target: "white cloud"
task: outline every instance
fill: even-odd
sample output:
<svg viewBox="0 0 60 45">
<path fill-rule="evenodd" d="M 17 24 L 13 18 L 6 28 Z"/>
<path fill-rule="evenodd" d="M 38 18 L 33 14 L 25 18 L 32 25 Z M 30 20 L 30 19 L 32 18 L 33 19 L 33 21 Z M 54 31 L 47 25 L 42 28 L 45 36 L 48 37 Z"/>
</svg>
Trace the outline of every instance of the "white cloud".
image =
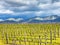
<svg viewBox="0 0 60 45">
<path fill-rule="evenodd" d="M 0 3 L 0 14 L 13 14 L 14 12 L 14 11 L 7 9 L 6 9 L 5 5 L 6 3 L 5 2 L 1 0 Z"/>
<path fill-rule="evenodd" d="M 4 6 L 0 5 L 0 8 Z"/>
<path fill-rule="evenodd" d="M 11 2 L 20 3 L 24 4 L 31 5 L 31 4 L 36 5 L 38 1 L 36 0 L 7 0 L 5 1 Z"/>
<path fill-rule="evenodd" d="M 17 15 L 17 14 L 28 14 L 29 13 L 30 14 L 30 13 L 33 13 L 39 16 L 40 15 L 46 14 L 47 15 L 57 14 L 57 15 L 60 14 L 60 9 L 59 8 L 60 8 L 60 2 L 56 2 L 52 4 L 51 2 L 51 0 L 44 0 L 44 1 L 43 0 L 0 0 L 0 13 L 4 13 L 4 14 L 14 14 L 14 15 Z M 39 10 L 35 10 L 36 9 L 38 8 Z M 41 1 L 40 3 L 39 1 Z M 34 8 L 36 8 L 34 9 Z M 18 11 L 18 10 L 20 10 Z M 15 12 L 15 11 L 17 11 Z M 43 2 L 43 3 L 42 2 Z M 17 6 L 18 5 L 18 6 Z M 34 10 L 33 10 L 34 9 Z M 34 10 L 35 10 L 35 11 Z M 22 11 L 22 12 L 21 11 Z"/>
<path fill-rule="evenodd" d="M 41 9 L 39 10 L 41 11 L 37 12 L 37 16 L 39 14 L 40 15 L 45 15 L 43 14 L 48 15 L 60 15 L 60 2 L 56 2 L 52 4 L 48 3 L 50 4 L 46 3 L 48 4 L 40 4 L 38 7 Z"/>
<path fill-rule="evenodd" d="M 53 10 L 51 10 L 51 13 L 56 15 L 60 15 L 60 8 Z"/>
<path fill-rule="evenodd" d="M 38 6 L 40 8 L 44 10 L 45 9 L 49 9 L 53 6 L 50 4 L 42 4 Z"/>
<path fill-rule="evenodd" d="M 23 12 L 19 12 L 14 14 L 12 14 L 16 16 L 17 15 L 25 15 L 36 14 L 36 11 L 25 11 Z"/>
<path fill-rule="evenodd" d="M 36 16 L 40 16 L 44 13 L 46 12 L 43 11 L 37 11 L 35 12 Z"/>
<path fill-rule="evenodd" d="M 53 4 L 52 7 L 55 8 L 60 8 L 60 2 L 57 2 Z"/>
<path fill-rule="evenodd" d="M 6 10 L 2 9 L 1 11 L 0 9 L 0 14 L 13 14 L 14 12 L 10 10 Z"/>
<path fill-rule="evenodd" d="M 28 8 L 28 6 L 24 6 L 20 7 L 17 7 L 18 9 L 22 11 L 23 10 L 29 9 Z"/>
<path fill-rule="evenodd" d="M 60 8 L 60 2 L 55 2 L 57 3 L 54 3 L 50 4 L 52 3 L 43 4 L 39 4 L 39 6 L 37 6 L 43 10 L 49 10 L 53 9 L 51 10 L 55 9 Z"/>
</svg>

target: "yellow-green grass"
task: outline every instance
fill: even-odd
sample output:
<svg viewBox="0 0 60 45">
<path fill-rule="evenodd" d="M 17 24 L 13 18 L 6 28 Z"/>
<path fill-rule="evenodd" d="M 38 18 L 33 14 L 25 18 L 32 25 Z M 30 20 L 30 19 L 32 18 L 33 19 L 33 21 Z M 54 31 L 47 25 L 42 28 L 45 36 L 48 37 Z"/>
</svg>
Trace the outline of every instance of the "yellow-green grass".
<svg viewBox="0 0 60 45">
<path fill-rule="evenodd" d="M 2 44 L 7 45 L 16 45 L 14 44 L 19 45 L 60 45 L 60 24 L 58 23 L 59 24 L 56 23 L 54 24 L 0 24 L 0 38 L 1 42 L 0 40 L 1 45 L 4 45 Z"/>
</svg>

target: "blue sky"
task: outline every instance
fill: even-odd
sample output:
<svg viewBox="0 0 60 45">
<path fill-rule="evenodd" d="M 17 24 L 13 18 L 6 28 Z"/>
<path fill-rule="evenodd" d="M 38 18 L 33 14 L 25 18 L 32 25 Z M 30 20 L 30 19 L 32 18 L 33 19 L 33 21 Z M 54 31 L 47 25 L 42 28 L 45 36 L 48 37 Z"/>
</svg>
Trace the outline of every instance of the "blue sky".
<svg viewBox="0 0 60 45">
<path fill-rule="evenodd" d="M 48 15 L 46 16 L 53 15 L 59 15 L 60 17 L 60 2 L 56 0 L 55 1 L 55 3 L 54 0 L 53 0 L 54 4 L 53 2 L 52 4 L 52 0 L 43 0 L 45 1 L 41 0 L 0 0 L 0 16 L 1 18 L 3 14 L 5 17 L 8 16 L 12 15 L 13 16 L 18 16 L 18 15 L 22 16 L 20 15 L 24 16 L 24 15 L 32 17 L 30 16 L 45 16 Z"/>
</svg>

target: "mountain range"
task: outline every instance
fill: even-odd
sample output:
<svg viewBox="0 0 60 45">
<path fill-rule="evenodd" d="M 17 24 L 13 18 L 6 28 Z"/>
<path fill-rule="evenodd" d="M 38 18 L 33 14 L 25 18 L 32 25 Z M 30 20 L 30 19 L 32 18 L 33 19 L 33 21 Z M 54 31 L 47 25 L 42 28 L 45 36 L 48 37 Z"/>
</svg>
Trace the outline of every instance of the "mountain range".
<svg viewBox="0 0 60 45">
<path fill-rule="evenodd" d="M 25 19 L 22 17 L 10 17 L 6 19 L 0 18 L 0 23 L 59 23 L 60 21 L 60 16 L 54 15 L 50 15 L 52 16 L 37 16 Z"/>
</svg>

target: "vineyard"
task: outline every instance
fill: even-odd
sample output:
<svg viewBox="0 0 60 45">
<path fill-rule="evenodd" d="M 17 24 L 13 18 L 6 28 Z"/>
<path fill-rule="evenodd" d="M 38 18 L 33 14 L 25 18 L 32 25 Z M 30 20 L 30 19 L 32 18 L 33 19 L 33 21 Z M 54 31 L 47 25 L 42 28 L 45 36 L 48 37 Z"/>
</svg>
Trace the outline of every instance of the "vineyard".
<svg viewBox="0 0 60 45">
<path fill-rule="evenodd" d="M 3 44 L 0 45 L 60 45 L 60 41 L 59 43 L 60 39 L 60 24 L 59 23 L 57 24 L 0 24 L 0 39 Z"/>
</svg>

